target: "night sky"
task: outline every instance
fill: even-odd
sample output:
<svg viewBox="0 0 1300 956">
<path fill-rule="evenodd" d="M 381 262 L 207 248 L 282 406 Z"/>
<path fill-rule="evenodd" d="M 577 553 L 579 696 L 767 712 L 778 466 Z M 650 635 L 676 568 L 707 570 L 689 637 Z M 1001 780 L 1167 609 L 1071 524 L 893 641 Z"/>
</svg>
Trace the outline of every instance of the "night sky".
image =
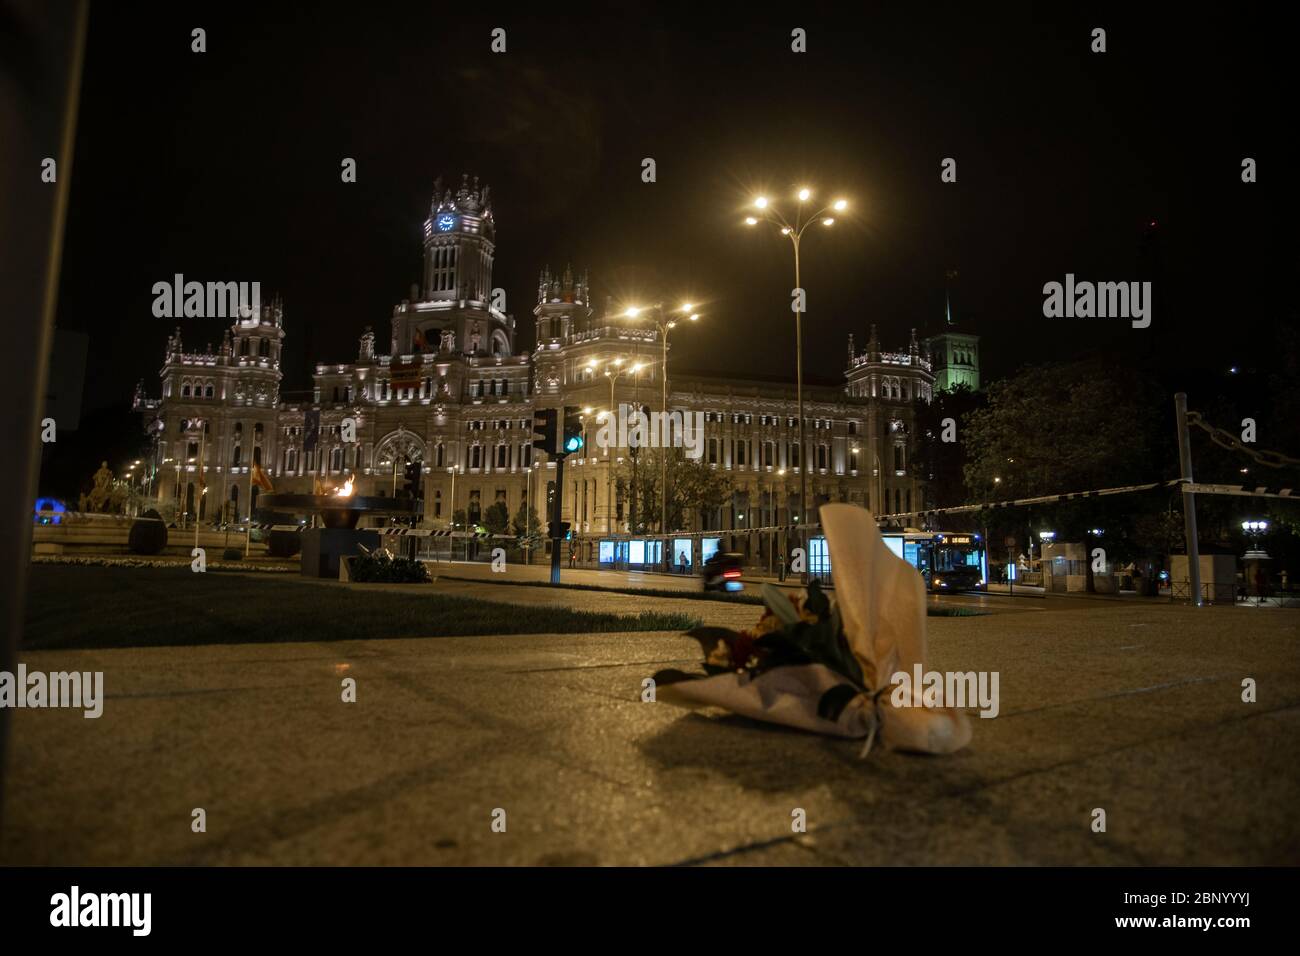
<svg viewBox="0 0 1300 956">
<path fill-rule="evenodd" d="M 471 173 L 492 186 L 497 226 L 496 282 L 519 323 L 518 351 L 531 350 L 537 276 L 542 267 L 590 269 L 596 302 L 687 298 L 702 303 L 706 321 L 674 340 L 675 368 L 793 378 L 792 257 L 786 240 L 741 226 L 745 203 L 758 189 L 780 198 L 801 183 L 852 200 L 853 214 L 805 240 L 806 368 L 810 380 L 839 381 L 850 331 L 862 348 L 872 321 L 889 349 L 943 317 L 945 271 L 956 269 L 955 316 L 981 334 L 986 380 L 1025 363 L 1100 354 L 1185 374 L 1253 359 L 1269 322 L 1294 320 L 1294 244 L 1271 223 L 1293 221 L 1293 172 L 1271 142 L 1290 112 L 1281 106 L 1282 32 L 1238 5 L 1213 20 L 1154 13 L 1148 22 L 1092 5 L 1077 14 L 1036 6 L 985 14 L 931 7 L 853 14 L 799 4 L 778 19 L 754 9 L 730 24 L 661 14 L 646 4 L 614 4 L 587 15 L 568 5 L 473 19 L 446 5 L 208 6 L 93 5 L 58 315 L 60 326 L 92 335 L 84 411 L 127 409 L 136 379 L 153 395 L 171 321 L 152 317 L 152 285 L 178 272 L 196 280 L 257 280 L 286 301 L 286 392 L 308 387 L 310 362 L 353 360 L 365 324 L 386 343 L 390 311 L 420 274 L 419 232 L 437 178 Z M 1043 319 L 1042 284 L 1070 273 L 1089 280 L 1155 279 L 1153 327 L 1134 331 L 1126 320 Z M 187 350 L 220 343 L 224 321 L 180 319 Z M 1241 183 L 1242 157 L 1258 159 L 1260 183 Z M 1108 53 L 1089 52 L 1092 27 L 1107 28 Z M 790 52 L 790 29 L 807 29 L 809 53 Z M 357 159 L 359 183 L 340 182 L 341 158 Z M 190 53 L 192 27 L 206 27 L 208 53 Z M 507 29 L 508 53 L 489 52 L 493 26 Z M 958 160 L 958 183 L 940 183 L 942 158 Z M 658 182 L 641 182 L 641 158 L 657 159 Z"/>
</svg>

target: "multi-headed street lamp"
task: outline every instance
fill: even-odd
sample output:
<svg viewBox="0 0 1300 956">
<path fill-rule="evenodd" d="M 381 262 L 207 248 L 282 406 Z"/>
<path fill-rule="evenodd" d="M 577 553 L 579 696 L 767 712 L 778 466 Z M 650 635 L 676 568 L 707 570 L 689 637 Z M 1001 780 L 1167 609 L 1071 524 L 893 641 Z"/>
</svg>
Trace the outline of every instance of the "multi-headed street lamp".
<svg viewBox="0 0 1300 956">
<path fill-rule="evenodd" d="M 792 243 L 794 255 L 796 297 L 794 301 L 796 317 L 797 411 L 798 419 L 799 459 L 798 463 L 800 480 L 799 503 L 800 519 L 806 514 L 806 490 L 807 450 L 805 445 L 802 376 L 802 316 L 805 304 L 801 280 L 801 240 L 806 229 L 817 221 L 824 227 L 831 227 L 836 219 L 829 213 L 845 211 L 849 207 L 846 199 L 836 199 L 815 213 L 807 213 L 814 196 L 811 189 L 804 187 L 796 192 L 797 202 L 793 222 L 787 220 L 767 196 L 758 196 L 752 204 L 759 212 L 759 216 L 748 216 L 744 223 L 755 227 L 762 219 L 778 227 L 780 234 L 789 238 Z M 799 520 L 799 543 L 806 548 L 804 538 L 807 520 Z M 802 579 L 807 580 L 806 564 Z"/>
<path fill-rule="evenodd" d="M 647 317 L 658 331 L 661 343 L 662 355 L 661 378 L 661 430 L 667 427 L 662 423 L 667 421 L 667 357 L 669 332 L 678 325 L 679 317 L 696 323 L 700 317 L 691 303 L 686 303 L 666 314 L 662 302 L 648 307 L 629 307 L 622 315 L 628 318 L 638 319 L 645 313 L 651 313 L 652 317 Z M 667 512 L 666 449 L 660 447 L 659 452 L 661 463 L 661 512 L 660 533 L 667 536 L 666 516 Z M 663 560 L 667 567 L 669 548 L 663 547 Z"/>
</svg>

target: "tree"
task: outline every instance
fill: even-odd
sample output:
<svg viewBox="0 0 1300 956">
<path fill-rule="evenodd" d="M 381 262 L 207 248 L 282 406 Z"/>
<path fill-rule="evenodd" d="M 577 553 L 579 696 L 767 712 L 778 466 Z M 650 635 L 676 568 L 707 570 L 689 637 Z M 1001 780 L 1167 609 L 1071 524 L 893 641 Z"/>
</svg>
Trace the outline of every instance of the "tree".
<svg viewBox="0 0 1300 956">
<path fill-rule="evenodd" d="M 465 509 L 456 509 L 452 515 L 452 530 L 467 530 L 467 518 Z"/>
<path fill-rule="evenodd" d="M 483 512 L 482 525 L 487 532 L 494 535 L 503 535 L 508 533 L 510 525 L 510 515 L 505 501 L 496 501 Z"/>
<path fill-rule="evenodd" d="M 1058 494 L 1173 478 L 1176 474 L 1176 458 L 1171 458 L 1161 433 L 1166 417 L 1162 412 L 1163 393 L 1157 393 L 1145 377 L 1094 361 L 1026 367 L 1013 377 L 989 386 L 987 406 L 967 413 L 963 439 L 967 461 L 963 470 L 968 499 L 974 502 Z M 1057 541 L 1085 541 L 1090 528 L 1103 529 L 1108 562 L 1145 550 L 1133 537 L 1135 519 L 1165 509 L 1165 499 L 1158 495 L 1136 493 L 1100 498 L 1084 498 L 1058 504 L 994 511 L 979 516 L 995 547 L 1006 532 L 1033 538 L 1044 525 L 1057 532 Z"/>
<path fill-rule="evenodd" d="M 543 538 L 540 519 L 535 509 L 528 507 L 527 502 L 521 502 L 512 522 L 512 533 L 518 537 L 521 546 L 533 548 L 539 546 Z"/>
<path fill-rule="evenodd" d="M 985 404 L 985 394 L 971 390 L 965 383 L 952 389 L 936 393 L 930 403 L 918 403 L 916 409 L 917 453 L 912 459 L 914 474 L 925 483 L 926 507 L 948 507 L 968 503 L 963 471 L 967 461 L 968 443 L 964 440 L 970 414 Z"/>
<path fill-rule="evenodd" d="M 730 499 L 735 490 L 735 483 L 727 472 L 716 470 L 704 462 L 702 458 L 690 459 L 683 456 L 676 467 L 670 469 L 672 500 L 681 524 L 681 518 L 692 515 L 700 527 L 704 526 L 706 513 L 718 509 Z"/>
<path fill-rule="evenodd" d="M 687 516 L 702 522 L 705 512 L 720 507 L 728 501 L 735 490 L 735 484 L 730 473 L 714 469 L 701 459 L 688 458 L 681 449 L 646 449 L 641 451 L 637 468 L 632 468 L 629 462 L 620 467 L 617 480 L 641 506 L 635 531 L 650 529 L 660 532 L 685 528 Z M 667 529 L 660 528 L 660 481 L 663 462 L 661 455 L 665 456 L 669 491 L 667 509 Z"/>
</svg>

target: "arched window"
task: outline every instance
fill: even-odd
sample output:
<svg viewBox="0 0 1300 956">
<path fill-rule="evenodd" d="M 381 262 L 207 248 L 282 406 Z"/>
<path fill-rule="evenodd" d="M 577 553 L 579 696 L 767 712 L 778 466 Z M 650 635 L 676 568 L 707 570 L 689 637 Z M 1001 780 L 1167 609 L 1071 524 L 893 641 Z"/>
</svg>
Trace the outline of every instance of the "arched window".
<svg viewBox="0 0 1300 956">
<path fill-rule="evenodd" d="M 268 357 L 270 352 L 270 344 L 268 339 L 264 338 L 260 340 L 258 355 L 262 357 Z"/>
<path fill-rule="evenodd" d="M 249 355 L 249 340 L 245 337 L 240 337 L 239 354 L 242 357 Z"/>
<path fill-rule="evenodd" d="M 237 444 L 233 447 L 232 463 L 232 467 L 239 467 L 241 463 L 241 446 Z"/>
<path fill-rule="evenodd" d="M 190 396 L 191 388 L 189 382 L 183 382 L 181 393 L 182 397 L 186 397 Z"/>
</svg>

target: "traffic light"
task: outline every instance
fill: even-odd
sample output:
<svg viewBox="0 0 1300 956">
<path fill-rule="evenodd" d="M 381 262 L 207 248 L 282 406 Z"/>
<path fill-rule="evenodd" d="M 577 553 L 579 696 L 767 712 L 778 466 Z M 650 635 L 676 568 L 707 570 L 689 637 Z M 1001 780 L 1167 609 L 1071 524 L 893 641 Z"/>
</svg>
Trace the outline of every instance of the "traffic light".
<svg viewBox="0 0 1300 956">
<path fill-rule="evenodd" d="M 582 416 L 576 408 L 571 410 L 566 407 L 564 416 L 562 453 L 567 454 L 579 452 L 583 449 L 584 442 Z"/>
<path fill-rule="evenodd" d="M 645 434 L 638 429 L 639 437 L 635 434 L 629 437 L 629 457 L 635 461 L 638 457 L 639 453 L 640 444 L 647 440 Z M 649 422 L 654 420 L 650 417 L 651 411 L 649 405 L 640 405 L 639 412 L 645 416 L 644 421 Z M 632 440 L 632 437 L 636 437 L 635 444 Z"/>
<path fill-rule="evenodd" d="M 418 462 L 407 462 L 404 469 L 404 484 L 403 489 L 406 495 L 413 499 L 418 499 L 420 495 L 420 485 L 422 470 L 422 464 Z"/>
<path fill-rule="evenodd" d="M 544 452 L 549 456 L 555 456 L 557 448 L 557 411 L 553 409 L 543 409 L 535 411 L 533 429 L 535 437 L 532 443 L 533 448 Z"/>
<path fill-rule="evenodd" d="M 552 521 L 548 523 L 548 536 L 552 539 L 565 539 L 569 537 L 571 525 L 569 522 L 558 522 Z"/>
</svg>

